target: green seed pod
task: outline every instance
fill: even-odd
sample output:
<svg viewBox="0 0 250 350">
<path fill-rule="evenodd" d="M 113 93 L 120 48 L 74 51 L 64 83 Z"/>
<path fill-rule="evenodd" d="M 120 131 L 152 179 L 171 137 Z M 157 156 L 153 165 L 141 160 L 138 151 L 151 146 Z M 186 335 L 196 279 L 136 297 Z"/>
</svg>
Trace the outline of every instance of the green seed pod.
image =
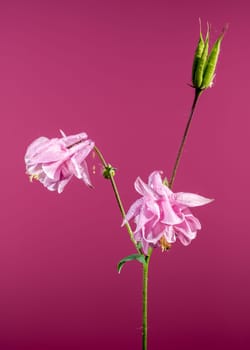
<svg viewBox="0 0 250 350">
<path fill-rule="evenodd" d="M 207 31 L 206 38 L 204 45 L 204 48 L 201 56 L 197 65 L 194 76 L 193 85 L 196 88 L 201 88 L 201 86 L 203 79 L 203 75 L 206 67 L 208 54 L 209 42 L 209 26 Z"/>
<path fill-rule="evenodd" d="M 203 89 L 210 87 L 213 81 L 215 71 L 217 63 L 220 50 L 221 42 L 223 38 L 224 34 L 225 33 L 222 33 L 215 43 L 208 58 L 206 68 L 204 72 L 203 79 L 202 83 L 200 88 Z"/>
<path fill-rule="evenodd" d="M 192 71 L 192 82 L 194 86 L 195 74 L 196 70 L 203 52 L 205 44 L 204 41 L 201 30 L 201 22 L 199 18 L 200 26 L 200 36 L 197 47 L 195 53 L 193 62 Z"/>
</svg>

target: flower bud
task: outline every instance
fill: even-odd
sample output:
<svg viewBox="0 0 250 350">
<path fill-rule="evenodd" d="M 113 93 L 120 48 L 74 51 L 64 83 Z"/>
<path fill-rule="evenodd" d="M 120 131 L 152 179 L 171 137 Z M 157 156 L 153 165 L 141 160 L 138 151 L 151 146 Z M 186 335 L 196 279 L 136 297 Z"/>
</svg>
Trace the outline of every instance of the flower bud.
<svg viewBox="0 0 250 350">
<path fill-rule="evenodd" d="M 103 173 L 103 177 L 106 179 L 110 179 L 110 178 L 115 176 L 115 168 L 114 168 L 109 164 L 104 168 Z"/>
</svg>

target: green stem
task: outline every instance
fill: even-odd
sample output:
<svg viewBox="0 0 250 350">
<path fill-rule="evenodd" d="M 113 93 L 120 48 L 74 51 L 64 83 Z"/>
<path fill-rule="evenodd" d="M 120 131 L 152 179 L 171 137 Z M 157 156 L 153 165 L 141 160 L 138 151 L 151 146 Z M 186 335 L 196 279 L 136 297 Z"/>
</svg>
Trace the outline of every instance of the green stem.
<svg viewBox="0 0 250 350">
<path fill-rule="evenodd" d="M 121 213 L 123 219 L 125 218 L 126 214 L 121 200 L 117 186 L 113 175 L 111 173 L 110 175 L 110 180 L 115 196 L 117 203 Z M 137 252 L 141 254 L 141 252 L 137 245 L 137 243 L 134 238 L 133 232 L 129 223 L 126 220 L 125 224 L 131 240 L 135 246 Z M 95 147 L 94 145 L 94 149 L 102 164 L 104 168 L 107 168 L 109 165 L 106 161 L 103 155 L 96 145 Z"/>
<path fill-rule="evenodd" d="M 148 307 L 148 275 L 149 263 L 151 255 L 153 250 L 151 249 L 149 252 L 148 256 L 146 257 L 146 261 L 143 265 L 143 319 L 142 342 L 142 348 L 143 350 L 147 350 L 147 337 L 148 329 L 147 325 Z M 196 105 L 199 97 L 202 91 L 200 89 L 196 89 L 195 91 L 195 95 L 190 114 L 184 133 L 174 166 L 171 178 L 169 185 L 170 188 L 172 188 L 175 178 L 177 170 L 183 151 L 186 140 L 191 124 L 191 123 Z"/>
<path fill-rule="evenodd" d="M 147 350 L 147 333 L 148 328 L 147 326 L 148 302 L 148 275 L 149 263 L 151 255 L 153 250 L 151 249 L 148 256 L 146 257 L 146 261 L 144 265 L 143 263 L 143 318 L 142 341 L 142 348 L 143 350 Z"/>
<path fill-rule="evenodd" d="M 184 132 L 177 156 L 174 166 L 169 184 L 169 188 L 172 188 L 176 175 L 177 170 L 183 151 L 184 147 L 187 137 L 191 124 L 191 123 L 196 105 L 199 97 L 202 91 L 203 90 L 197 89 L 196 88 L 195 93 L 194 100 L 192 105 L 191 110 L 187 124 Z"/>
</svg>

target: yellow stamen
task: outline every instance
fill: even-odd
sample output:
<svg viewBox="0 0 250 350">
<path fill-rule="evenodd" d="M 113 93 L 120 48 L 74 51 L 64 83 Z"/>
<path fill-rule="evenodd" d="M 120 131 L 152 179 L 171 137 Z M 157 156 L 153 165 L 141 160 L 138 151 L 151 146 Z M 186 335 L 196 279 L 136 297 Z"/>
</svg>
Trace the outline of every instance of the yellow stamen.
<svg viewBox="0 0 250 350">
<path fill-rule="evenodd" d="M 165 237 L 163 235 L 160 240 L 160 244 L 162 249 L 162 253 L 163 252 L 171 248 L 171 244 L 168 242 L 167 241 Z"/>
<path fill-rule="evenodd" d="M 29 176 L 30 183 L 31 182 L 34 180 L 32 179 L 39 180 L 39 175 L 35 174 L 32 174 L 30 175 Z"/>
</svg>

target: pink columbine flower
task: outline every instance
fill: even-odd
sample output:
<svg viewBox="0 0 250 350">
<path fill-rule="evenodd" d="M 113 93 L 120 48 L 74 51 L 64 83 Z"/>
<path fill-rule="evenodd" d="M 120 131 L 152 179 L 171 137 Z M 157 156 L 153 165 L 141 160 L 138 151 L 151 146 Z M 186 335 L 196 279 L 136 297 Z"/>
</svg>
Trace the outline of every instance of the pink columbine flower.
<svg viewBox="0 0 250 350">
<path fill-rule="evenodd" d="M 168 249 L 171 245 L 178 238 L 182 244 L 187 245 L 196 237 L 197 231 L 201 229 L 201 225 L 199 221 L 191 212 L 189 207 L 201 206 L 211 202 L 212 200 L 196 194 L 180 192 L 174 194 L 163 182 L 159 171 L 154 171 L 149 177 L 148 184 L 145 184 L 139 176 L 135 182 L 135 190 L 143 196 L 134 202 L 127 213 L 123 224 L 133 218 L 136 225 L 134 233 L 134 237 L 137 242 L 141 242 L 143 253 L 148 254 L 148 250 L 149 246 L 154 247 L 159 246 L 164 250 Z"/>
<path fill-rule="evenodd" d="M 62 138 L 57 138 L 49 139 L 46 137 L 40 137 L 31 143 L 27 149 L 25 156 L 26 171 L 32 181 L 33 178 L 38 180 L 48 189 L 52 191 L 57 190 L 60 194 L 66 185 L 74 175 L 75 177 L 84 181 L 86 185 L 91 186 L 91 184 L 87 164 L 85 159 L 94 147 L 94 142 L 88 139 L 87 133 L 81 133 L 67 137 L 61 130 Z"/>
</svg>

